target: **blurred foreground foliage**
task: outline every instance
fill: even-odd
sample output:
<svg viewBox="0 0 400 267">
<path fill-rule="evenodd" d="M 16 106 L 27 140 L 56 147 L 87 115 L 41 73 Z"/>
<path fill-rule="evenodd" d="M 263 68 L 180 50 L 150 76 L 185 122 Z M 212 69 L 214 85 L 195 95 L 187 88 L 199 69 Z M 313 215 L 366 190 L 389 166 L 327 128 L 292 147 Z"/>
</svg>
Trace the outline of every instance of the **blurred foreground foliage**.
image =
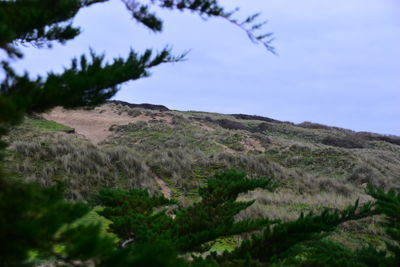
<svg viewBox="0 0 400 267">
<path fill-rule="evenodd" d="M 104 189 L 87 204 L 75 203 L 65 200 L 60 186 L 44 189 L 34 184 L 2 182 L 0 209 L 2 215 L 0 221 L 0 235 L 2 240 L 1 259 L 2 266 L 34 266 L 40 263 L 50 263 L 63 266 L 275 266 L 399 266 L 399 225 L 400 194 L 369 187 L 367 192 L 376 199 L 361 205 L 357 202 L 342 211 L 327 209 L 318 214 L 302 214 L 297 220 L 291 221 L 272 220 L 268 218 L 237 220 L 235 216 L 253 203 L 253 201 L 241 202 L 236 201 L 239 194 L 258 188 L 263 188 L 272 191 L 277 187 L 271 179 L 263 178 L 248 178 L 245 173 L 234 171 L 224 171 L 208 179 L 204 187 L 199 188 L 200 201 L 186 208 L 162 196 L 151 195 L 142 190 Z M 326 238 L 331 233 L 341 224 L 349 221 L 361 219 L 378 214 L 386 216 L 383 224 L 388 235 L 387 250 L 383 251 L 371 246 L 353 250 Z M 98 214 L 108 219 L 111 223 L 106 231 L 117 236 L 117 238 L 105 233 L 100 223 L 83 224 L 74 223 L 99 204 L 102 208 L 96 208 Z M 221 238 L 241 235 L 243 240 L 232 250 L 221 253 L 210 252 L 211 246 Z"/>
</svg>

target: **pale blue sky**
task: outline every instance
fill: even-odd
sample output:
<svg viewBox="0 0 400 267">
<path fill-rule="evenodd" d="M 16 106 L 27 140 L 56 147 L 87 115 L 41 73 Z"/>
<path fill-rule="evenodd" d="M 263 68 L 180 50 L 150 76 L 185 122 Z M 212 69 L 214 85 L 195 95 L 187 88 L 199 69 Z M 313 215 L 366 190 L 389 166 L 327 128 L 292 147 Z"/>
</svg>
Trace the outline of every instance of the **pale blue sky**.
<svg viewBox="0 0 400 267">
<path fill-rule="evenodd" d="M 263 47 L 252 44 L 241 30 L 223 20 L 213 19 L 205 22 L 194 14 L 164 11 L 158 14 L 165 19 L 165 31 L 160 34 L 154 34 L 132 20 L 120 1 L 114 0 L 82 11 L 75 20 L 75 24 L 81 25 L 84 30 L 82 35 L 65 46 L 57 45 L 51 50 L 24 49 L 27 58 L 15 64 L 20 69 L 27 69 L 33 73 L 45 73 L 50 69 L 60 70 L 70 62 L 70 58 L 86 52 L 90 46 L 98 52 L 106 52 L 109 58 L 126 55 L 130 47 L 140 51 L 147 47 L 160 49 L 167 44 L 172 45 L 177 53 L 191 48 L 187 61 L 155 68 L 150 78 L 125 84 L 115 98 L 134 103 L 146 103 L 161 104 L 173 109 L 211 111 L 225 113 L 240 113 L 261 115 L 281 120 L 295 122 L 310 121 L 357 130 L 400 135 L 400 2 L 396 0 L 339 0 L 335 1 L 315 0 L 222 0 L 222 5 L 239 6 L 243 16 L 259 11 L 270 23 L 263 29 L 275 32 L 276 40 L 274 44 L 280 56 L 269 54 Z"/>
</svg>

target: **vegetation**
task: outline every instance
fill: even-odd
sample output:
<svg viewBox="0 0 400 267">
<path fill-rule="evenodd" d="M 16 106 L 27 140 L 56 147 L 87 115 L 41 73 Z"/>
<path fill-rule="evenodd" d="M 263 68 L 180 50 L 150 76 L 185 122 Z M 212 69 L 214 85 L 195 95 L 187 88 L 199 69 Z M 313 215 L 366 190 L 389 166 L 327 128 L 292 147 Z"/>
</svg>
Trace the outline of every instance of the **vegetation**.
<svg viewBox="0 0 400 267">
<path fill-rule="evenodd" d="M 51 121 L 49 121 L 42 119 L 26 119 L 25 122 L 27 126 L 27 128 L 31 128 L 39 130 L 48 131 L 59 131 L 63 132 L 72 133 L 74 132 L 74 129 L 70 127 Z"/>
<path fill-rule="evenodd" d="M 150 127 L 146 136 L 142 136 L 138 141 L 154 140 L 157 130 L 172 129 L 179 134 L 174 127 L 181 127 L 182 138 L 202 129 L 191 126 L 191 121 L 182 117 L 179 124 L 166 124 L 159 122 L 118 127 L 112 130 L 121 137 L 112 136 L 100 145 L 94 146 L 82 138 L 60 132 L 48 131 L 42 128 L 31 129 L 29 121 L 14 129 L 10 138 L 11 144 L 7 161 L 11 164 L 30 160 L 31 167 L 24 171 L 17 168 L 20 177 L 28 177 L 33 173 L 38 172 L 31 179 L 47 186 L 62 181 L 66 186 L 68 198 L 86 200 L 91 204 L 84 211 L 92 210 L 86 217 L 76 216 L 67 228 L 59 226 L 57 237 L 65 231 L 80 231 L 96 238 L 86 243 L 97 248 L 79 255 L 77 251 L 85 247 L 74 248 L 75 243 L 81 242 L 78 237 L 71 242 L 64 237 L 55 239 L 47 252 L 33 246 L 29 251 L 26 265 L 47 262 L 71 262 L 80 259 L 80 264 L 94 264 L 98 266 L 117 263 L 124 265 L 145 262 L 149 264 L 170 263 L 175 266 L 200 265 L 220 266 L 277 265 L 322 266 L 327 265 L 372 266 L 370 258 L 380 257 L 385 266 L 395 266 L 390 255 L 382 252 L 386 250 L 385 242 L 392 244 L 379 230 L 372 229 L 358 230 L 366 225 L 379 229 L 384 221 L 375 218 L 377 212 L 366 196 L 352 192 L 352 188 L 343 189 L 341 184 L 320 178 L 308 182 L 315 187 L 316 181 L 325 187 L 325 193 L 320 192 L 320 187 L 315 188 L 314 194 L 309 186 L 307 195 L 300 196 L 297 192 L 301 187 L 291 186 L 287 176 L 292 175 L 307 182 L 306 174 L 296 173 L 267 160 L 263 154 L 242 151 L 232 153 L 222 152 L 215 154 L 205 146 L 194 155 L 189 142 L 180 149 L 168 148 L 168 139 L 157 140 L 159 158 L 145 149 L 143 143 L 136 151 L 112 145 L 131 133 L 140 133 L 141 129 L 132 127 Z M 186 180 L 196 180 L 200 182 L 192 185 L 188 196 L 195 196 L 190 204 L 175 194 L 176 200 L 154 195 L 160 191 L 154 182 L 145 186 L 125 180 L 131 172 L 131 180 L 142 179 L 147 183 L 155 180 L 148 178 L 158 174 L 165 178 L 174 171 L 182 175 L 182 181 L 187 172 Z M 293 241 L 283 248 L 275 245 L 285 243 L 272 241 L 278 232 L 264 232 L 289 227 L 286 231 L 297 221 L 298 232 L 305 233 L 313 219 L 322 225 L 310 230 L 310 234 Z M 250 170 L 249 176 L 239 172 L 224 172 L 212 178 L 213 174 L 230 166 Z M 257 248 L 263 244 L 275 252 L 270 257 L 257 255 Z M 352 235 L 358 244 L 368 244 L 372 247 L 354 246 L 344 238 Z M 47 165 L 53 165 L 54 173 L 46 175 L 38 171 Z M 218 144 L 220 134 L 228 136 L 216 130 L 215 135 L 208 133 L 206 140 L 213 139 Z M 259 172 L 274 179 L 252 179 Z M 104 176 L 95 182 L 95 172 L 105 170 Z M 357 197 L 361 197 L 359 208 L 353 205 Z M 198 161 L 198 156 L 206 158 L 211 155 L 210 161 Z M 235 133 L 245 139 L 247 132 L 240 131 Z M 248 181 L 261 181 L 249 187 L 245 186 Z M 63 156 L 69 158 L 70 164 L 62 163 Z M 120 188 L 103 190 L 96 196 L 101 187 Z M 150 188 L 151 194 L 136 188 Z M 169 187 L 174 188 L 174 182 L 166 180 Z M 159 257 L 154 257 L 154 245 L 158 252 Z M 239 185 L 240 191 L 234 191 L 235 184 Z M 32 135 L 36 135 L 38 139 L 32 143 Z M 293 152 L 293 156 L 299 155 L 300 149 Z M 294 235 L 288 232 L 280 238 Z M 255 189 L 257 187 L 266 187 L 267 190 Z M 231 181 L 238 181 L 230 187 Z M 224 198 L 229 192 L 234 194 Z M 275 137 L 271 136 L 269 144 Z M 349 265 L 351 261 L 358 264 Z"/>
<path fill-rule="evenodd" d="M 251 205 L 253 201 L 241 202 L 235 201 L 239 193 L 254 189 L 259 187 L 272 189 L 274 187 L 269 179 L 245 179 L 245 173 L 231 171 L 217 174 L 214 178 L 207 179 L 206 186 L 199 189 L 201 200 L 189 207 L 176 209 L 173 216 L 168 216 L 164 211 L 154 213 L 154 208 L 173 203 L 162 197 L 150 197 L 146 192 L 135 190 L 129 191 L 103 190 L 97 197 L 98 204 L 106 207 L 100 214 L 112 221 L 111 230 L 116 233 L 123 240 L 131 240 L 136 243 L 167 241 L 173 244 L 181 253 L 200 249 L 204 245 L 221 237 L 235 235 L 259 229 L 271 223 L 269 219 L 249 220 L 234 222 L 234 217 L 237 213 Z"/>
<path fill-rule="evenodd" d="M 79 10 L 108 0 L 79 1 L 75 0 L 0 1 L 0 48 L 9 57 L 0 64 L 5 76 L 0 85 L 0 125 L 2 164 L 0 174 L 0 266 L 36 266 L 43 264 L 58 266 L 317 266 L 399 266 L 399 200 L 397 172 L 399 141 L 397 137 L 358 133 L 306 123 L 298 126 L 256 116 L 189 113 L 172 112 L 162 107 L 149 111 L 129 106 L 119 108 L 133 118 L 143 115 L 153 117 L 158 113 L 171 120 L 153 118 L 147 122 L 111 127 L 114 135 L 97 146 L 73 134 L 72 128 L 34 117 L 34 112 L 42 112 L 56 106 L 71 108 L 101 104 L 117 92 L 120 83 L 148 76 L 151 68 L 163 63 L 180 61 L 185 55 L 172 56 L 169 47 L 155 54 L 149 49 L 140 55 L 133 51 L 125 58 L 118 58 L 107 64 L 103 56 L 91 51 L 89 58 L 83 55 L 61 73 L 49 72 L 46 77 L 31 78 L 28 73 L 18 75 L 9 62 L 23 57 L 16 44 L 31 44 L 39 48 L 49 46 L 54 42 L 64 43 L 80 34 L 80 29 L 72 26 L 71 21 Z M 241 21 L 234 19 L 235 12 L 227 12 L 214 0 L 194 0 L 165 1 L 159 0 L 146 5 L 136 1 L 122 1 L 135 20 L 156 32 L 162 31 L 162 21 L 149 9 L 155 5 L 165 9 L 188 10 L 205 17 L 221 17 L 242 28 L 252 41 L 262 43 L 271 53 L 270 34 L 257 35 L 256 31 L 263 25 L 255 22 L 258 14 Z M 338 241 L 341 232 L 362 226 L 375 220 L 374 227 L 385 230 L 386 236 L 376 234 L 377 239 L 385 242 L 383 248 L 375 242 L 362 242 L 370 246 L 352 247 Z M 174 193 L 171 198 L 157 194 L 162 183 L 156 181 L 165 181 Z M 275 201 L 284 210 L 286 217 L 265 209 Z M 389 192 L 369 186 L 364 194 L 359 185 L 369 183 L 393 189 Z M 321 195 L 332 201 L 327 204 L 320 199 Z M 248 172 L 227 171 L 234 168 Z M 5 150 L 5 141 L 12 144 Z M 20 124 L 28 113 L 29 119 Z M 379 162 L 387 163 L 383 169 Z"/>
</svg>

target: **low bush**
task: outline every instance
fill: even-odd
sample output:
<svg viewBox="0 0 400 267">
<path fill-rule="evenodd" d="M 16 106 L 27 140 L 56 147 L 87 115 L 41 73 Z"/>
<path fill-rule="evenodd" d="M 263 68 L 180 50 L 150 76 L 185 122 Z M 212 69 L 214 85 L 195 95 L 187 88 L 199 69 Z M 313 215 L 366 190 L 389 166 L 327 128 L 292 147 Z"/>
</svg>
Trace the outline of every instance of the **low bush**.
<svg viewBox="0 0 400 267">
<path fill-rule="evenodd" d="M 358 132 L 353 135 L 356 135 L 358 137 L 368 141 L 381 141 L 397 145 L 400 145 L 400 138 L 399 136 L 389 135 L 383 135 L 366 132 Z"/>
<path fill-rule="evenodd" d="M 296 125 L 303 128 L 317 129 L 332 130 L 332 127 L 325 125 L 317 123 L 315 123 L 306 121 L 298 124 Z"/>
<path fill-rule="evenodd" d="M 365 148 L 366 146 L 366 141 L 354 135 L 348 135 L 344 136 L 340 136 L 342 137 L 334 136 L 328 136 L 324 138 L 323 138 L 321 142 L 326 145 L 332 146 L 352 149 L 353 148 Z"/>
<path fill-rule="evenodd" d="M 213 121 L 220 126 L 225 129 L 234 130 L 250 130 L 250 128 L 243 124 L 237 121 L 235 121 L 227 119 L 220 119 Z"/>
</svg>

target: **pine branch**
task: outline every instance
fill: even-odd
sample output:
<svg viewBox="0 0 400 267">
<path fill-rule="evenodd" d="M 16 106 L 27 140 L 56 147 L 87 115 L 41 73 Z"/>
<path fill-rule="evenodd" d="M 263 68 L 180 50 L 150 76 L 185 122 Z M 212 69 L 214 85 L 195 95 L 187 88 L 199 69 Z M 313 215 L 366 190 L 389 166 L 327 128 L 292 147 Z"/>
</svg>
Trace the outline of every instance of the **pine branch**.
<svg viewBox="0 0 400 267">
<path fill-rule="evenodd" d="M 68 108 L 80 106 L 92 106 L 103 102 L 113 96 L 117 91 L 119 85 L 125 82 L 142 78 L 150 75 L 149 69 L 164 63 L 176 62 L 184 59 L 185 54 L 178 56 L 172 56 L 170 48 L 168 47 L 155 54 L 150 50 L 146 50 L 141 56 L 132 50 L 126 59 L 122 58 L 115 58 L 112 63 L 105 63 L 104 55 L 98 55 L 91 50 L 89 59 L 83 54 L 80 59 L 73 59 L 70 68 L 65 68 L 61 75 L 50 71 L 45 78 L 39 76 L 33 80 L 30 79 L 28 74 L 18 75 L 7 65 L 9 64 L 3 62 L 3 67 L 6 71 L 6 78 L 0 85 L 0 93 L 4 96 L 14 100 L 19 108 L 24 107 L 26 111 L 42 111 L 57 106 L 63 106 Z"/>
<path fill-rule="evenodd" d="M 266 229 L 262 235 L 253 236 L 251 240 L 244 241 L 241 246 L 229 255 L 225 255 L 219 258 L 220 263 L 234 262 L 250 256 L 252 260 L 258 261 L 267 264 L 283 255 L 291 248 L 295 245 L 308 241 L 319 240 L 326 235 L 336 229 L 338 225 L 346 221 L 360 219 L 371 215 L 372 204 L 368 203 L 359 208 L 358 201 L 353 205 L 341 212 L 337 211 L 325 210 L 319 215 L 302 215 L 295 221 L 278 223 L 272 227 Z"/>
<path fill-rule="evenodd" d="M 270 52 L 274 54 L 278 54 L 276 50 L 271 44 L 274 40 L 273 33 L 256 33 L 268 22 L 266 21 L 257 22 L 257 18 L 261 15 L 258 13 L 248 16 L 245 20 L 241 22 L 233 17 L 239 10 L 239 8 L 237 8 L 232 11 L 226 11 L 223 7 L 219 5 L 218 1 L 214 0 L 154 0 L 151 2 L 157 2 L 160 7 L 169 9 L 186 10 L 196 13 L 203 17 L 205 19 L 211 17 L 218 17 L 224 19 L 238 27 L 245 32 L 251 41 L 256 44 L 261 44 Z"/>
<path fill-rule="evenodd" d="M 386 243 L 388 250 L 392 252 L 393 256 L 393 260 L 395 261 L 396 265 L 400 265 L 400 192 L 393 190 L 393 189 L 386 192 L 384 190 L 376 188 L 370 185 L 369 184 L 366 191 L 369 195 L 376 199 L 375 208 L 376 206 L 376 213 L 385 215 L 385 221 L 383 225 L 387 234 L 390 236 L 391 240 Z"/>
<path fill-rule="evenodd" d="M 240 22 L 232 16 L 240 9 L 237 8 L 232 11 L 227 11 L 215 0 L 151 0 L 149 4 L 142 4 L 141 1 L 135 0 L 122 0 L 125 5 L 132 15 L 134 19 L 143 24 L 151 30 L 155 32 L 159 32 L 162 31 L 163 22 L 155 13 L 150 11 L 152 5 L 157 4 L 159 7 L 172 10 L 178 10 L 183 11 L 187 10 L 198 14 L 204 19 L 215 17 L 224 19 L 238 27 L 245 32 L 251 41 L 256 44 L 262 44 L 270 53 L 277 54 L 276 49 L 271 44 L 274 40 L 272 33 L 256 33 L 268 22 L 266 21 L 257 22 L 257 18 L 260 16 L 260 12 L 247 17 L 244 21 Z"/>
<path fill-rule="evenodd" d="M 45 43 L 60 38 L 60 41 L 64 42 L 77 36 L 80 32 L 79 28 L 73 28 L 70 24 L 66 26 L 59 24 L 71 20 L 84 5 L 82 1 L 74 0 L 19 0 L 15 1 L 0 1 L 0 48 L 4 49 L 8 52 L 10 56 L 16 56 L 18 53 L 12 50 L 16 50 L 15 44 L 21 43 L 32 42 L 38 46 L 42 46 Z M 13 49 L 7 49 L 7 46 L 13 46 Z"/>
</svg>

